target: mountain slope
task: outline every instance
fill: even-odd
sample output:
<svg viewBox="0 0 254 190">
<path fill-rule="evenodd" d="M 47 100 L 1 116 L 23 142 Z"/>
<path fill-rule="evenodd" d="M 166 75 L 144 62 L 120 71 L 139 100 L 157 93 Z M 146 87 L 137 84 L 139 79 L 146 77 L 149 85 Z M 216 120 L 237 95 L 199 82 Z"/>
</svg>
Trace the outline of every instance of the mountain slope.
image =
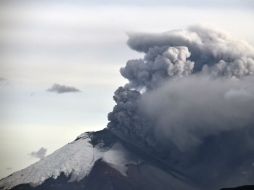
<svg viewBox="0 0 254 190">
<path fill-rule="evenodd" d="M 129 190 L 156 189 L 161 190 L 165 189 L 180 190 L 185 190 L 198 189 L 189 183 L 187 179 L 174 171 L 172 173 L 165 170 L 160 165 L 146 155 L 144 156 L 142 152 L 134 151 L 109 132 L 108 129 L 93 133 L 85 133 L 81 135 L 74 141 L 66 145 L 44 159 L 20 171 L 16 172 L 0 181 L 0 189 L 25 190 L 55 190 L 59 189 L 64 190 L 78 190 L 82 189 L 91 190 L 103 189 L 114 190 L 114 189 Z"/>
</svg>

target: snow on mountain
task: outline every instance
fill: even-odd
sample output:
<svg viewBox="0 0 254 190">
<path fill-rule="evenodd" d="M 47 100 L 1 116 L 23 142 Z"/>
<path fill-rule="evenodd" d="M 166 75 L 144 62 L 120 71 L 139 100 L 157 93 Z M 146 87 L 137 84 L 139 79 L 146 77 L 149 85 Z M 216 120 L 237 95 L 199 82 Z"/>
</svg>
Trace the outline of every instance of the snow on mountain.
<svg viewBox="0 0 254 190">
<path fill-rule="evenodd" d="M 134 141 L 122 139 L 114 134 L 108 128 L 101 131 L 84 133 L 79 136 L 72 142 L 64 146 L 38 162 L 5 178 L 0 181 L 0 190 L 93 190 L 150 190 L 163 190 L 167 189 L 174 190 L 215 190 L 224 187 L 232 187 L 244 184 L 249 184 L 245 181 L 239 181 L 239 171 L 234 170 L 236 174 L 235 178 L 230 177 L 226 182 L 227 174 L 225 174 L 224 183 L 214 183 L 204 184 L 195 178 L 194 173 L 188 173 L 188 168 L 176 168 L 170 159 L 164 160 L 160 159 L 158 152 L 151 150 L 144 146 L 138 146 Z M 203 172 L 204 180 L 211 174 L 212 168 L 210 167 L 208 172 Z M 246 169 L 241 167 L 245 171 Z"/>
<path fill-rule="evenodd" d="M 106 148 L 99 144 L 95 146 L 91 144 L 91 140 L 88 133 L 83 133 L 74 141 L 64 146 L 45 158 L 32 165 L 9 176 L 5 178 L 0 181 L 0 188 L 6 189 L 10 189 L 18 185 L 23 184 L 29 184 L 33 186 L 37 186 L 41 184 L 46 180 L 50 178 L 57 179 L 62 173 L 66 176 L 70 177 L 69 181 L 79 181 L 88 175 L 94 165 L 95 162 L 100 159 L 109 164 L 113 168 L 119 171 L 124 176 L 126 171 L 125 165 L 128 161 L 124 158 L 128 158 L 128 154 L 124 147 L 118 143 L 114 144 L 111 148 Z"/>
</svg>

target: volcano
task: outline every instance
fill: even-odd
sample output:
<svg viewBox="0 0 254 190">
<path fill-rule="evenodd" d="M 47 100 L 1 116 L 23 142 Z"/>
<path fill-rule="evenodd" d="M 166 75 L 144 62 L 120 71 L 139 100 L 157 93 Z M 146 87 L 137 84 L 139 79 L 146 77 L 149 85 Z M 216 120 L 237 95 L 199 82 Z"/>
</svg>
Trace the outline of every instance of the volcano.
<svg viewBox="0 0 254 190">
<path fill-rule="evenodd" d="M 24 169 L 14 173 L 0 181 L 0 189 L 3 190 L 102 190 L 152 190 L 156 189 L 161 190 L 169 189 L 174 190 L 187 190 L 220 189 L 219 185 L 204 186 L 197 180 L 177 170 L 172 166 L 148 152 L 147 146 L 142 149 L 129 142 L 124 141 L 116 136 L 107 129 L 95 132 L 88 132 L 80 135 L 74 141 L 55 151 L 55 152 L 34 164 Z M 253 185 L 236 188 L 225 188 L 225 190 L 248 190 L 253 189 Z"/>
<path fill-rule="evenodd" d="M 127 144 L 115 136 L 109 130 L 105 129 L 97 132 L 84 133 L 75 140 L 56 151 L 42 160 L 20 171 L 16 172 L 0 181 L 0 189 L 23 190 L 78 190 L 84 189 L 91 190 L 95 190 L 99 189 L 110 190 L 118 189 L 125 190 L 160 189 L 158 190 L 167 189 L 191 190 L 197 189 L 187 177 L 163 164 L 160 160 L 156 160 L 153 156 L 146 153 L 138 149 L 131 144 Z"/>
<path fill-rule="evenodd" d="M 128 80 L 127 84 L 118 88 L 115 92 L 113 98 L 116 104 L 113 109 L 108 115 L 109 122 L 106 128 L 100 131 L 81 134 L 75 140 L 34 164 L 5 178 L 0 181 L 0 189 L 6 190 L 102 190 L 218 190 L 223 188 L 234 189 L 253 189 L 254 177 L 254 85 L 254 48 L 246 42 L 234 39 L 229 35 L 219 31 L 201 26 L 194 26 L 184 30 L 176 30 L 160 34 L 130 34 L 128 44 L 132 49 L 145 54 L 144 58 L 129 60 L 124 68 L 120 68 L 121 75 Z"/>
</svg>

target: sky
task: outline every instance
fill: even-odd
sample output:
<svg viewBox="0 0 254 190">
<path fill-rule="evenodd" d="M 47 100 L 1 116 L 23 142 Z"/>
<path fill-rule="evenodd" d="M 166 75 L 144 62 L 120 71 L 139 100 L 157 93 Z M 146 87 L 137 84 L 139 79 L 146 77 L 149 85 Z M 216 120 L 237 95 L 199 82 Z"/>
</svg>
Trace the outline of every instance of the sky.
<svg viewBox="0 0 254 190">
<path fill-rule="evenodd" d="M 250 0 L 213 1 L 189 0 L 172 1 L 160 0 L 121 1 L 111 0 L 91 1 L 71 0 L 1 0 L 0 5 L 0 137 L 0 178 L 4 177 L 37 161 L 38 157 L 32 155 L 43 148 L 48 154 L 72 140 L 82 132 L 99 130 L 105 128 L 107 124 L 107 113 L 111 111 L 114 104 L 112 97 L 116 88 L 126 82 L 119 74 L 120 67 L 124 66 L 127 60 L 131 58 L 141 58 L 143 55 L 129 49 L 126 43 L 129 32 L 161 32 L 184 28 L 194 24 L 201 24 L 219 28 L 226 31 L 236 38 L 245 40 L 254 45 L 253 25 L 254 15 L 254 2 Z"/>
</svg>

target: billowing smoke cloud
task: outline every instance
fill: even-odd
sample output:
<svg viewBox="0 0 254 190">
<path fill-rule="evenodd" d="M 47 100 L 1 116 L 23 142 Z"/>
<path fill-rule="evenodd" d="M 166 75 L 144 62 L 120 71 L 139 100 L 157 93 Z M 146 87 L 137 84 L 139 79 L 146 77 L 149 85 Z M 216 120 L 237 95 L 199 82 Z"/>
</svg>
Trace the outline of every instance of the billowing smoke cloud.
<svg viewBox="0 0 254 190">
<path fill-rule="evenodd" d="M 245 160 L 254 160 L 254 136 L 254 89 L 253 85 L 254 79 L 254 48 L 246 42 L 234 39 L 226 33 L 201 26 L 194 26 L 184 30 L 176 30 L 160 34 L 131 34 L 127 44 L 134 50 L 145 53 L 144 58 L 140 59 L 130 60 L 120 71 L 123 77 L 129 81 L 125 86 L 117 89 L 114 95 L 116 105 L 113 110 L 108 116 L 109 121 L 108 128 L 119 137 L 133 143 L 137 146 L 142 146 L 143 150 L 153 150 L 159 158 L 178 169 L 185 170 L 186 173 L 204 183 L 215 184 L 223 183 L 236 184 L 240 181 L 248 183 L 254 175 L 239 177 L 238 173 L 234 179 L 232 172 L 242 170 L 251 171 L 251 165 Z M 230 176 L 231 181 L 227 182 L 226 176 Z M 213 173 L 207 177 L 206 172 Z"/>
<path fill-rule="evenodd" d="M 41 147 L 38 151 L 34 151 L 29 154 L 30 156 L 36 158 L 41 159 L 45 158 L 47 151 L 47 149 L 43 147 Z"/>
<path fill-rule="evenodd" d="M 119 88 L 115 93 L 114 98 L 117 104 L 112 113 L 109 114 L 109 127 L 113 129 L 119 129 L 119 132 L 130 131 L 125 133 L 135 133 L 136 129 L 147 131 L 151 122 L 145 122 L 149 119 L 141 119 L 141 115 L 144 117 L 143 113 L 138 113 L 138 103 L 143 96 L 151 93 L 155 90 L 158 94 L 167 92 L 164 87 L 170 88 L 175 86 L 176 90 L 179 90 L 179 97 L 186 98 L 180 94 L 195 93 L 197 97 L 205 97 L 205 93 L 209 91 L 209 93 L 215 95 L 219 89 L 223 87 L 218 81 L 215 81 L 216 78 L 224 78 L 222 82 L 225 86 L 220 93 L 225 93 L 231 86 L 233 80 L 241 80 L 239 86 L 245 84 L 247 80 L 242 80 L 244 77 L 253 75 L 254 71 L 254 49 L 250 45 L 243 41 L 236 40 L 224 33 L 200 26 L 191 27 L 186 30 L 176 30 L 160 34 L 131 34 L 128 43 L 131 48 L 145 53 L 144 59 L 129 60 L 125 66 L 120 71 L 123 77 L 129 80 L 125 87 Z M 158 99 L 154 98 L 149 98 L 150 102 L 157 102 L 152 107 L 162 107 L 161 98 L 157 95 Z M 187 119 L 181 114 L 179 115 L 170 108 L 171 101 L 167 110 L 181 118 L 182 116 L 182 125 L 189 125 L 183 122 Z M 212 96 L 206 96 L 208 99 L 203 101 L 212 103 Z M 222 104 L 218 104 L 218 111 L 227 100 L 223 98 Z M 184 89 L 178 87 L 177 83 L 185 85 Z M 173 126 L 169 125 L 166 127 L 162 127 L 171 130 Z M 209 85 L 213 85 L 213 89 L 209 90 Z M 204 89 L 204 93 L 200 90 L 195 88 L 200 88 Z M 189 97 L 189 102 L 195 97 L 191 94 L 194 97 Z M 152 111 L 149 107 L 149 102 L 147 104 L 148 109 Z M 165 105 L 170 101 L 169 97 Z M 164 113 L 165 117 L 167 118 L 167 113 Z M 147 126 L 142 126 L 144 122 Z M 166 110 L 164 105 L 164 111 Z M 193 118 L 194 120 L 199 118 Z"/>
<path fill-rule="evenodd" d="M 71 86 L 67 86 L 58 84 L 54 84 L 54 85 L 46 91 L 50 92 L 54 92 L 59 94 L 66 93 L 80 92 L 80 90 L 76 88 Z"/>
<path fill-rule="evenodd" d="M 175 76 L 185 76 L 190 75 L 194 67 L 194 62 L 187 60 L 191 54 L 187 47 L 181 46 L 175 47 L 158 47 L 150 48 L 147 53 L 144 59 L 136 60 L 132 60 L 128 61 L 126 67 L 120 70 L 121 74 L 130 81 L 129 87 L 140 88 L 138 87 L 151 88 L 157 85 L 161 82 L 167 78 Z"/>
<path fill-rule="evenodd" d="M 204 70 L 208 70 L 215 75 L 223 75 L 240 77 L 254 73 L 254 65 L 253 61 L 254 55 L 254 49 L 245 42 L 235 40 L 230 36 L 224 33 L 199 26 L 195 26 L 185 30 L 177 30 L 161 34 L 131 34 L 128 43 L 132 49 L 143 52 L 146 54 L 144 59 L 140 60 L 131 60 L 121 72 L 125 78 L 129 79 L 131 84 L 132 83 L 142 82 L 144 76 L 148 79 L 154 81 L 157 76 L 159 81 L 161 77 L 166 78 L 171 77 L 175 74 L 176 75 L 195 73 Z M 149 75 L 143 72 L 147 71 L 146 66 L 150 69 Z M 137 69 L 133 69 L 135 65 Z M 176 49 L 180 49 L 177 52 Z M 137 72 L 138 69 L 141 72 Z"/>
<path fill-rule="evenodd" d="M 184 151 L 192 146 L 195 146 L 201 143 L 205 137 L 218 134 L 224 131 L 239 129 L 245 127 L 254 126 L 254 121 L 253 117 L 254 113 L 254 77 L 247 77 L 241 80 L 231 79 L 211 79 L 206 76 L 201 75 L 197 76 L 193 75 L 191 77 L 168 81 L 159 88 L 149 93 L 145 93 L 141 99 L 140 108 L 151 121 L 155 127 L 154 131 L 160 140 L 165 143 L 173 142 L 180 150 Z"/>
</svg>

